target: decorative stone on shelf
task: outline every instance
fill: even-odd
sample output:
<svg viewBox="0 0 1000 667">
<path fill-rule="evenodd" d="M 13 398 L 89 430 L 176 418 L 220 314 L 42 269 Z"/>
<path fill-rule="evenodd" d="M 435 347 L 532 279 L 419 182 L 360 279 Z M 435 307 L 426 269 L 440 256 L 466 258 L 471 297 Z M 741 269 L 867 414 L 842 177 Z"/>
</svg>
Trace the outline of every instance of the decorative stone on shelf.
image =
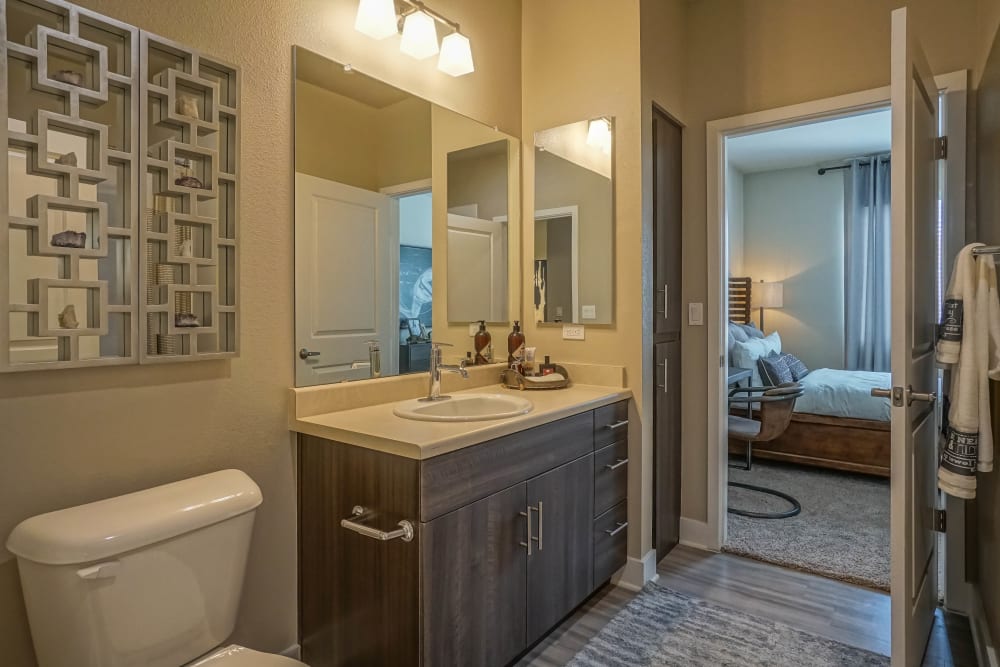
<svg viewBox="0 0 1000 667">
<path fill-rule="evenodd" d="M 71 304 L 66 306 L 58 315 L 58 322 L 60 327 L 64 329 L 75 329 L 79 327 L 79 322 L 77 319 L 74 305 Z"/>
<path fill-rule="evenodd" d="M 51 238 L 51 245 L 55 247 L 78 248 L 85 248 L 87 235 L 85 232 L 78 232 L 71 230 L 67 230 L 54 234 Z"/>
<path fill-rule="evenodd" d="M 201 180 L 193 176 L 182 176 L 174 180 L 176 185 L 198 189 L 205 189 L 205 188 Z"/>
<path fill-rule="evenodd" d="M 82 73 L 71 70 L 59 70 L 52 75 L 53 80 L 77 86 L 83 86 L 83 77 Z"/>
<path fill-rule="evenodd" d="M 192 95 L 184 95 L 182 94 L 178 96 L 176 110 L 178 114 L 191 118 L 200 120 L 200 113 L 196 98 Z"/>
<path fill-rule="evenodd" d="M 55 163 L 61 165 L 74 167 L 78 166 L 78 160 L 77 156 L 75 152 L 71 152 L 60 155 L 57 159 L 56 157 Z"/>
<path fill-rule="evenodd" d="M 177 313 L 175 316 L 175 326 L 181 328 L 192 328 L 201 326 L 199 318 L 195 314 L 189 313 Z"/>
<path fill-rule="evenodd" d="M 193 239 L 187 239 L 182 241 L 179 247 L 179 256 L 183 258 L 194 258 Z"/>
</svg>

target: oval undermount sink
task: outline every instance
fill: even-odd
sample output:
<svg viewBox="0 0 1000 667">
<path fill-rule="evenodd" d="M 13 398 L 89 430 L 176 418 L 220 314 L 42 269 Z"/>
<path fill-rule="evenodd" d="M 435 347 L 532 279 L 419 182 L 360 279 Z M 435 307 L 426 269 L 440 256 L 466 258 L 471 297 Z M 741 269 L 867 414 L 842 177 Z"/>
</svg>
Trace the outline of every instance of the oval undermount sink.
<svg viewBox="0 0 1000 667">
<path fill-rule="evenodd" d="M 490 420 L 508 418 L 528 413 L 533 409 L 533 404 L 527 399 L 503 394 L 469 393 L 459 394 L 438 400 L 416 399 L 406 401 L 398 404 L 393 411 L 395 415 L 409 419 L 425 421 L 460 422 Z"/>
</svg>

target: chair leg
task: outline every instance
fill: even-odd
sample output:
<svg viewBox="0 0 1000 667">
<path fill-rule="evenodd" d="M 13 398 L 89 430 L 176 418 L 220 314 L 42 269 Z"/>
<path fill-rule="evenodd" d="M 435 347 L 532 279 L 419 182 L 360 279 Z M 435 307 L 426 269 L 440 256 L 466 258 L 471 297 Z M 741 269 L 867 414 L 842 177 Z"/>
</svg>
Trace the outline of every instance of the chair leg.
<svg viewBox="0 0 1000 667">
<path fill-rule="evenodd" d="M 790 495 L 779 491 L 751 484 L 729 481 L 727 486 L 740 488 L 777 497 L 790 503 L 791 509 L 779 512 L 757 512 L 735 508 L 727 507 L 728 513 L 751 518 L 768 519 L 783 519 L 793 517 L 799 514 L 802 508 L 800 502 Z M 752 467 L 752 441 L 747 441 L 746 466 L 729 466 L 751 472 Z"/>
</svg>

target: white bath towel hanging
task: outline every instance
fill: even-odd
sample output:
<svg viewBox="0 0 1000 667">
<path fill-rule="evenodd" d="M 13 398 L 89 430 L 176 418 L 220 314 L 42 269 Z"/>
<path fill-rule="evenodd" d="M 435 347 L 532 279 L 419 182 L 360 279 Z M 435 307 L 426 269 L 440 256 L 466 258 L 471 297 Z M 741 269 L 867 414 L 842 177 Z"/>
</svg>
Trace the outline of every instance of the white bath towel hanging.
<svg viewBox="0 0 1000 667">
<path fill-rule="evenodd" d="M 943 491 L 960 498 L 974 498 L 976 494 L 976 472 L 991 472 L 993 465 L 993 443 L 989 399 L 989 379 L 1000 379 L 1000 303 L 997 292 L 996 270 L 992 256 L 983 256 L 977 261 L 971 250 L 984 244 L 974 243 L 963 248 L 957 258 L 945 297 L 942 321 L 937 348 L 937 361 L 952 366 L 948 423 L 938 474 L 939 486 Z"/>
</svg>

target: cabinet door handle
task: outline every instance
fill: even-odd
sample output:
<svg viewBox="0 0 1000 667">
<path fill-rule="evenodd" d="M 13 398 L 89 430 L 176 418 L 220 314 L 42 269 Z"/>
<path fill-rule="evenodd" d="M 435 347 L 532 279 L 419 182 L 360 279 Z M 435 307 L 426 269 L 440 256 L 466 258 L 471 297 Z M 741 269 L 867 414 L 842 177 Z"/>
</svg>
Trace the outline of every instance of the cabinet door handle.
<svg viewBox="0 0 1000 667">
<path fill-rule="evenodd" d="M 629 460 L 626 456 L 626 458 L 616 460 L 616 463 L 612 464 L 606 464 L 605 467 L 607 470 L 612 471 L 617 469 L 627 464 Z"/>
<path fill-rule="evenodd" d="M 611 424 L 607 424 L 606 428 L 613 431 L 628 425 L 629 421 L 627 419 Z"/>
<path fill-rule="evenodd" d="M 538 544 L 538 550 L 541 551 L 543 550 L 543 528 L 544 522 L 543 509 L 543 505 L 542 501 L 539 501 L 537 510 L 538 516 L 538 536 L 537 540 Z"/>
<path fill-rule="evenodd" d="M 532 556 L 532 541 L 536 539 L 532 535 L 531 512 L 534 508 L 528 505 L 525 512 L 520 512 L 519 515 L 525 517 L 527 522 L 527 542 L 520 542 L 520 545 L 526 547 L 528 556 Z"/>
<path fill-rule="evenodd" d="M 612 529 L 606 529 L 605 532 L 611 537 L 615 536 L 623 530 L 628 527 L 628 522 L 626 521 L 624 522 L 618 522 L 616 528 Z"/>
<path fill-rule="evenodd" d="M 664 369 L 664 383 L 655 385 L 659 388 L 662 389 L 664 394 L 668 393 L 668 360 L 664 360 L 661 364 L 657 364 Z"/>
</svg>

